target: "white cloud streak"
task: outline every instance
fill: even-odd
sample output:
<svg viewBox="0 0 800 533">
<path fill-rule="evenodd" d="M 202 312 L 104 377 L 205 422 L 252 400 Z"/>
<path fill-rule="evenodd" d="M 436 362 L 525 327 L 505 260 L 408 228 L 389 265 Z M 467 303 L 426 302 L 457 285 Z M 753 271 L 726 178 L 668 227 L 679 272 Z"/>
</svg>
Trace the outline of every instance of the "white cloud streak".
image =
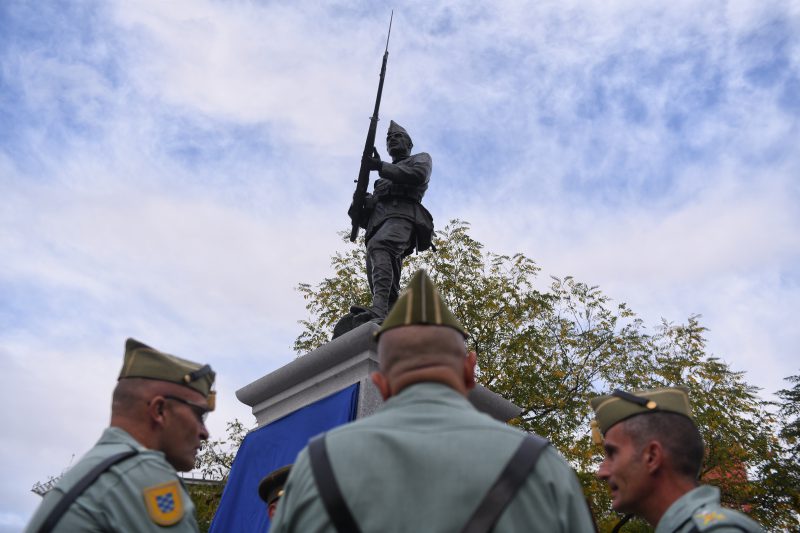
<svg viewBox="0 0 800 533">
<path fill-rule="evenodd" d="M 335 232 L 349 226 L 345 214 L 372 105 L 391 5 L 380 5 L 143 0 L 63 6 L 10 4 L 0 29 L 0 189 L 5 203 L 0 213 L 0 352 L 2 400 L 11 407 L 0 421 L 11 431 L 0 440 L 5 476 L 0 488 L 0 531 L 18 531 L 38 501 L 26 490 L 87 450 L 107 423 L 109 401 L 125 338 L 131 336 L 178 355 L 212 362 L 219 374 L 220 411 L 212 416 L 212 433 L 222 434 L 225 420 L 249 414 L 234 398 L 234 390 L 291 360 L 291 344 L 306 313 L 294 286 L 329 274 L 328 258 L 344 246 Z M 434 173 L 426 201 L 439 224 L 456 217 L 471 221 L 474 235 L 492 251 L 526 253 L 543 267 L 542 277 L 571 274 L 630 304 L 650 325 L 702 313 L 712 351 L 769 393 L 782 386 L 781 378 L 797 371 L 798 333 L 790 313 L 800 302 L 800 185 L 800 130 L 800 28 L 800 4 L 796 1 L 711 3 L 703 9 L 688 1 L 655 4 L 576 1 L 558 2 L 405 2 L 396 7 L 381 122 L 393 118 L 410 129 L 417 148 L 433 154 Z"/>
</svg>

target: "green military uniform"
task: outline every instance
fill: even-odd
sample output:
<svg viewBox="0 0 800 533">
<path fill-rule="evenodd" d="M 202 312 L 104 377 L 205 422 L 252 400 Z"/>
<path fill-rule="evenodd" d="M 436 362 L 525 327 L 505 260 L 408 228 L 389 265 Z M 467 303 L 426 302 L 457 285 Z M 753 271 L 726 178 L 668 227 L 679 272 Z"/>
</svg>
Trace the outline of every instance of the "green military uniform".
<svg viewBox="0 0 800 533">
<path fill-rule="evenodd" d="M 451 532 L 461 530 L 524 437 L 522 432 L 476 411 L 466 398 L 447 386 L 436 383 L 418 383 L 389 399 L 374 415 L 330 431 L 326 438 L 333 470 L 348 506 L 362 532 Z M 580 485 L 571 469 L 552 447 L 548 445 L 523 486 L 502 514 L 493 531 L 592 532 L 593 526 Z M 297 457 L 270 532 L 335 532 L 320 498 L 311 469 L 307 447 Z"/>
<path fill-rule="evenodd" d="M 477 411 L 461 393 L 442 383 L 422 381 L 412 384 L 387 400 L 375 414 L 327 432 L 325 440 L 334 477 L 358 527 L 365 532 L 449 532 L 462 530 L 527 434 Z M 593 525 L 581 488 L 573 471 L 551 446 L 546 446 L 534 466 L 495 523 L 493 531 L 590 532 Z M 304 448 L 293 466 L 270 532 L 334 532 L 335 528 L 322 501 L 310 460 L 309 448 Z M 426 274 L 419 271 L 384 322 L 378 336 L 390 329 L 422 324 L 452 327 L 465 335 L 464 329 L 443 303 L 438 292 Z"/>
<path fill-rule="evenodd" d="M 105 460 L 123 452 L 131 452 L 130 456 L 114 463 L 100 474 L 70 505 L 55 525 L 54 532 L 92 531 L 119 532 L 168 531 L 173 532 L 198 531 L 194 506 L 181 480 L 163 452 L 146 448 L 119 426 L 106 428 L 97 444 L 63 476 L 52 490 L 48 492 L 26 528 L 26 532 L 37 532 L 50 516 L 52 511 L 72 488 L 87 478 L 87 474 Z M 127 339 L 120 379 L 140 378 L 180 384 L 201 393 L 207 401 L 206 412 L 214 409 L 215 392 L 212 390 L 215 374 L 209 365 L 202 365 L 161 352 L 133 339 Z"/>
<path fill-rule="evenodd" d="M 721 506 L 719 489 L 706 485 L 701 485 L 686 493 L 673 503 L 659 520 L 655 533 L 693 533 L 711 531 L 722 533 L 731 532 L 763 532 L 761 526 L 743 514 Z M 672 413 L 684 416 L 694 421 L 687 389 L 683 387 L 673 387 L 630 392 L 615 390 L 612 394 L 596 397 L 590 401 L 597 418 L 593 422 L 594 437 L 597 444 L 602 443 L 602 436 L 614 425 L 635 416 L 641 416 L 659 412 Z"/>
<path fill-rule="evenodd" d="M 154 531 L 191 532 L 198 531 L 194 506 L 185 488 L 178 478 L 175 469 L 167 462 L 163 453 L 145 448 L 120 428 L 110 427 L 105 430 L 97 443 L 78 463 L 65 474 L 54 489 L 47 493 L 25 531 L 35 533 L 62 496 L 93 467 L 104 459 L 118 453 L 133 449 L 139 453 L 113 466 L 98 478 L 75 502 L 57 524 L 55 531 L 71 532 L 96 531 L 136 532 Z"/>
<path fill-rule="evenodd" d="M 722 507 L 720 503 L 720 491 L 715 487 L 703 485 L 685 494 L 671 505 L 658 523 L 655 533 L 671 533 L 710 532 L 721 533 L 762 532 L 760 525 L 742 513 Z"/>
</svg>

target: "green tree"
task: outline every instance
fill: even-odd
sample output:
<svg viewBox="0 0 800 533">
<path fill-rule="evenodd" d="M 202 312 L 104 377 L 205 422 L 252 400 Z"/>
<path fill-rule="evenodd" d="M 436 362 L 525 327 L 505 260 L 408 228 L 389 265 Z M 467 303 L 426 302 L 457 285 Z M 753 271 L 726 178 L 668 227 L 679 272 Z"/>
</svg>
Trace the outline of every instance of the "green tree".
<svg viewBox="0 0 800 533">
<path fill-rule="evenodd" d="M 777 392 L 777 396 L 783 401 L 779 404 L 779 415 L 781 419 L 781 423 L 780 436 L 786 444 L 786 451 L 792 461 L 796 464 L 800 464 L 800 375 L 795 375 L 785 378 L 785 380 L 795 385 L 790 389 L 783 389 Z"/>
<path fill-rule="evenodd" d="M 758 464 L 758 477 L 764 481 L 755 495 L 755 505 L 775 511 L 771 514 L 800 513 L 800 374 L 784 378 L 790 383 L 794 383 L 794 387 L 780 390 L 776 394 L 780 401 L 775 404 L 778 409 L 774 424 L 777 429 L 777 436 L 770 434 L 766 436 L 769 453 L 767 459 Z M 795 522 L 793 530 L 798 530 Z"/>
<path fill-rule="evenodd" d="M 207 532 L 218 506 L 237 452 L 247 433 L 246 427 L 237 419 L 227 423 L 226 432 L 226 437 L 214 440 L 204 441 L 196 459 L 195 470 L 200 473 L 203 482 L 188 482 L 187 487 L 193 502 L 196 507 L 196 514 L 199 527 L 202 532 Z"/>
<path fill-rule="evenodd" d="M 589 426 L 592 416 L 588 401 L 593 396 L 618 388 L 629 389 L 675 385 L 688 386 L 695 405 L 697 422 L 709 446 L 703 481 L 720 486 L 727 504 L 749 513 L 769 527 L 792 529 L 797 526 L 795 510 L 770 499 L 765 467 L 778 479 L 787 479 L 787 463 L 776 455 L 776 431 L 769 405 L 758 397 L 756 389 L 745 382 L 743 373 L 732 371 L 725 362 L 707 353 L 704 327 L 697 316 L 689 316 L 685 324 L 660 323 L 651 332 L 624 303 L 615 303 L 598 288 L 567 277 L 553 278 L 543 284 L 538 278 L 539 267 L 523 254 L 505 255 L 485 251 L 482 244 L 470 238 L 468 223 L 454 219 L 433 239 L 438 251 L 406 258 L 401 286 L 417 268 L 425 268 L 438 286 L 443 298 L 469 332 L 468 346 L 478 354 L 478 381 L 523 408 L 523 415 L 511 423 L 549 438 L 576 469 L 602 530 L 609 530 L 619 517 L 611 510 L 607 489 L 594 476 L 602 451 L 591 442 Z M 331 259 L 333 275 L 316 284 L 301 283 L 298 288 L 306 301 L 309 317 L 301 322 L 303 330 L 295 341 L 295 350 L 301 355 L 327 342 L 334 325 L 352 304 L 369 305 L 370 295 L 364 270 L 364 246 L 351 246 Z M 625 526 L 625 531 L 650 530 L 644 523 L 634 521 Z"/>
</svg>

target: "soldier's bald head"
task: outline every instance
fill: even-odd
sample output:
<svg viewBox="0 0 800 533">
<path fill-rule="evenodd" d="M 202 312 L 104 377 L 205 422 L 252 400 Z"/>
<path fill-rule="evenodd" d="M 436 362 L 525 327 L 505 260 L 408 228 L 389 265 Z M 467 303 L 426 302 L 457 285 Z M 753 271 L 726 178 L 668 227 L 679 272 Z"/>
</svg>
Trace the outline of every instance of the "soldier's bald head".
<svg viewBox="0 0 800 533">
<path fill-rule="evenodd" d="M 387 331 L 381 336 L 378 348 L 378 352 L 381 371 L 387 374 L 403 372 L 436 365 L 444 365 L 449 366 L 460 365 L 466 354 L 466 347 L 463 336 L 451 327 L 420 325 L 413 325 Z"/>
<path fill-rule="evenodd" d="M 373 381 L 380 390 L 385 399 L 416 383 L 430 382 L 444 384 L 465 395 L 475 385 L 474 378 L 475 354 L 467 354 L 463 336 L 457 330 L 444 326 L 415 325 L 395 328 L 384 332 L 380 338 L 378 345 L 380 372 L 373 374 Z"/>
</svg>

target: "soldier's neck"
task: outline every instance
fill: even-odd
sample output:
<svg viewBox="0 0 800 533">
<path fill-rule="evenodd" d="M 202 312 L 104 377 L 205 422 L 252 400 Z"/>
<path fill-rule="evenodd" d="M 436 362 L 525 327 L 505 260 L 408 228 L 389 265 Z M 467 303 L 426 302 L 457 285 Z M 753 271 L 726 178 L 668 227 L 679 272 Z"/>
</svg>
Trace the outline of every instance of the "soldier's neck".
<svg viewBox="0 0 800 533">
<path fill-rule="evenodd" d="M 394 154 L 390 154 L 392 158 L 392 163 L 394 164 L 407 158 L 410 157 L 410 152 L 402 152 L 404 153 Z"/>
<path fill-rule="evenodd" d="M 145 427 L 141 424 L 124 417 L 118 416 L 112 416 L 110 426 L 120 428 L 129 434 L 133 439 L 146 448 L 158 450 L 159 444 L 157 437 L 154 432 Z"/>
<path fill-rule="evenodd" d="M 658 524 L 665 513 L 677 500 L 687 493 L 696 488 L 697 484 L 692 480 L 687 479 L 672 472 L 662 482 L 649 500 L 644 510 L 639 514 L 655 528 Z"/>
</svg>

